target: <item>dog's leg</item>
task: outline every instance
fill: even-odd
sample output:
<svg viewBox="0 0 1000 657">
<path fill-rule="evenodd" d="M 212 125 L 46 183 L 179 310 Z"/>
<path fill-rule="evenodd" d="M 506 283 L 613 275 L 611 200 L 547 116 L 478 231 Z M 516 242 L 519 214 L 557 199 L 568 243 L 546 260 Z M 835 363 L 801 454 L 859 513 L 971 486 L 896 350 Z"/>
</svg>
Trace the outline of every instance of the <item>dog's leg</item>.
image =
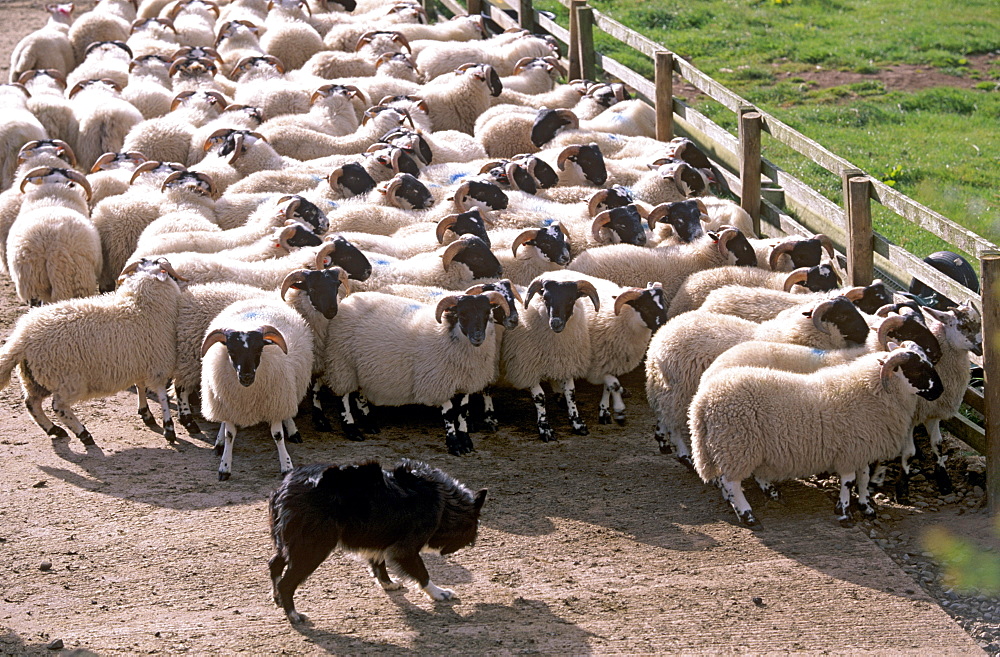
<svg viewBox="0 0 1000 657">
<path fill-rule="evenodd" d="M 294 468 L 286 447 L 284 434 L 283 421 L 279 421 L 271 424 L 270 430 L 278 452 L 280 472 L 283 477 Z"/>
<path fill-rule="evenodd" d="M 298 549 L 290 550 L 287 570 L 277 583 L 277 596 L 280 605 L 284 610 L 289 621 L 293 624 L 299 624 L 306 620 L 306 617 L 295 610 L 293 598 L 296 589 L 306 578 L 310 576 L 329 554 L 331 550 L 315 549 L 311 550 L 300 544 Z"/>
<path fill-rule="evenodd" d="M 281 600 L 279 595 L 278 586 L 283 571 L 287 563 L 280 551 L 275 553 L 273 557 L 269 560 L 269 569 L 272 585 L 272 598 L 277 606 L 282 606 Z"/>
<path fill-rule="evenodd" d="M 427 596 L 436 601 L 444 601 L 452 599 L 455 595 L 452 590 L 440 588 L 431 581 L 428 572 L 418 552 L 406 555 L 390 557 L 404 574 L 416 581 Z"/>
<path fill-rule="evenodd" d="M 384 590 L 388 591 L 405 589 L 405 586 L 400 582 L 393 581 L 388 573 L 384 559 L 369 559 L 369 564 L 373 575 Z"/>
</svg>

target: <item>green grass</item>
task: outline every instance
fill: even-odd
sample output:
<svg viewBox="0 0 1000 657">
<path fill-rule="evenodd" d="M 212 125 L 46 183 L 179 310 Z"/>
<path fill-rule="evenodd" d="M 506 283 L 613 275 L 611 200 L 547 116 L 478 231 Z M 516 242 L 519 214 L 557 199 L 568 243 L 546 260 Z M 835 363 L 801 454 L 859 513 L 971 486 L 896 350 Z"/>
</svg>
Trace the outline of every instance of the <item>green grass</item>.
<svg viewBox="0 0 1000 657">
<path fill-rule="evenodd" d="M 983 73 L 969 69 L 969 56 L 1000 50 L 1000 4 L 994 0 L 973 0 L 962 4 L 940 0 L 833 0 L 698 0 L 635 0 L 629 3 L 592 0 L 591 5 L 672 50 L 735 92 L 877 178 L 993 242 L 1000 243 L 1000 71 L 1000 64 Z M 880 81 L 868 80 L 823 89 L 802 77 L 818 67 L 870 74 L 892 64 L 907 64 L 976 80 L 974 89 L 933 88 L 911 93 L 889 92 Z M 841 180 L 766 137 L 764 156 L 840 203 Z M 941 240 L 875 205 L 876 230 L 920 256 L 947 247 Z M 602 34 L 594 34 L 597 50 L 652 78 L 653 64 L 647 57 Z M 710 100 L 695 106 L 735 134 L 735 115 Z M 535 0 L 536 8 L 554 11 L 566 25 L 566 9 L 553 0 Z"/>
</svg>

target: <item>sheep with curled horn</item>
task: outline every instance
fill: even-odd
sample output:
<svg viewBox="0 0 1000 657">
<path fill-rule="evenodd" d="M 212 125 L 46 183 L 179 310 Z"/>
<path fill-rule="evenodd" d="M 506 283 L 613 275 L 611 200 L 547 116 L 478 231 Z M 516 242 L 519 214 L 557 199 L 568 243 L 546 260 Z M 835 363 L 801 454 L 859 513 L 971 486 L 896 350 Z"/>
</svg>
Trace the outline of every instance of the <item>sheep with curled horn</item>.
<svg viewBox="0 0 1000 657">
<path fill-rule="evenodd" d="M 285 115 L 272 118 L 260 126 L 260 132 L 267 137 L 289 125 L 296 125 L 335 137 L 354 134 L 360 125 L 353 103 L 355 98 L 367 106 L 367 100 L 361 90 L 353 85 L 340 85 L 326 84 L 317 88 L 311 96 L 309 112 L 305 114 Z"/>
<path fill-rule="evenodd" d="M 357 289 L 367 291 L 377 291 L 388 285 L 403 283 L 435 286 L 457 290 L 466 288 L 477 279 L 490 279 L 499 277 L 504 271 L 500 263 L 485 241 L 475 235 L 465 235 L 446 246 L 429 253 L 422 253 L 403 260 L 377 254 L 370 254 L 372 273 L 370 279 L 358 284 Z"/>
<path fill-rule="evenodd" d="M 418 254 L 433 251 L 442 245 L 446 245 L 465 235 L 474 235 L 482 239 L 490 246 L 491 242 L 486 229 L 486 224 L 478 208 L 466 212 L 447 215 L 436 224 L 429 222 L 419 222 L 400 228 L 390 236 L 385 236 L 359 232 L 341 232 L 340 234 L 363 250 L 400 259 L 410 258 Z"/>
<path fill-rule="evenodd" d="M 27 172 L 21 180 L 19 188 L 23 195 L 20 211 L 7 236 L 7 264 L 18 298 L 32 306 L 95 294 L 102 265 L 100 237 L 89 217 L 90 184 L 77 170 L 49 167 L 39 167 Z"/>
<path fill-rule="evenodd" d="M 482 294 L 451 294 L 440 299 L 436 305 L 382 293 L 365 292 L 353 294 L 342 302 L 337 317 L 329 323 L 326 336 L 324 382 L 343 402 L 344 429 L 349 439 L 359 440 L 364 438 L 358 427 L 356 393 L 360 392 L 374 405 L 392 406 L 420 404 L 440 407 L 445 426 L 446 445 L 450 453 L 458 455 L 472 451 L 474 447 L 468 433 L 467 419 L 461 412 L 461 397 L 480 391 L 494 380 L 499 346 L 494 338 L 495 326 L 492 318 L 495 307 L 506 314 L 510 308 L 502 293 L 489 291 Z"/>
<path fill-rule="evenodd" d="M 385 53 L 398 53 L 410 51 L 408 40 L 398 32 L 383 30 L 372 30 L 360 35 L 352 52 L 333 50 L 319 50 L 300 66 L 303 73 L 323 79 L 350 77 L 375 76 L 378 58 Z"/>
<path fill-rule="evenodd" d="M 148 18 L 139 18 L 132 22 L 126 43 L 132 51 L 135 58 L 152 55 L 173 59 L 179 45 L 178 34 L 172 20 L 166 17 L 152 17 Z"/>
<path fill-rule="evenodd" d="M 66 142 L 71 148 L 75 148 L 78 142 L 79 132 L 79 123 L 72 104 L 65 96 L 66 85 L 65 76 L 56 69 L 26 71 L 18 78 L 18 82 L 24 85 L 31 95 L 27 102 L 27 107 L 44 127 L 47 134 L 50 138 Z"/>
<path fill-rule="evenodd" d="M 572 259 L 568 232 L 560 222 L 553 222 L 541 228 L 515 229 L 496 230 L 491 236 L 492 250 L 503 267 L 504 275 L 517 285 L 527 286 L 535 279 L 545 273 L 564 269 Z"/>
<path fill-rule="evenodd" d="M 189 164 L 191 141 L 197 129 L 221 115 L 227 107 L 227 101 L 223 95 L 214 91 L 185 91 L 176 95 L 171 103 L 170 110 L 165 116 L 145 120 L 133 127 L 126 136 L 121 150 L 141 152 L 149 159 Z"/>
<path fill-rule="evenodd" d="M 49 3 L 44 6 L 50 17 L 42 27 L 27 34 L 18 41 L 11 52 L 9 76 L 9 82 L 17 82 L 21 74 L 29 70 L 52 69 L 57 70 L 64 76 L 76 66 L 76 58 L 68 35 L 74 8 L 74 3 Z"/>
<path fill-rule="evenodd" d="M 76 155 L 83 170 L 88 170 L 104 152 L 121 152 L 126 137 L 133 127 L 143 121 L 143 116 L 135 107 L 121 97 L 121 87 L 110 80 L 89 80 L 77 84 L 70 90 L 68 97 L 72 100 L 79 127 Z"/>
<path fill-rule="evenodd" d="M 311 23 L 312 13 L 307 3 L 302 0 L 269 0 L 268 5 L 268 12 L 263 24 L 263 35 L 260 39 L 260 44 L 264 51 L 279 58 L 285 65 L 289 71 L 295 71 L 301 68 L 310 58 L 324 50 L 322 36 Z"/>
<path fill-rule="evenodd" d="M 32 310 L 21 317 L 0 352 L 0 387 L 8 386 L 12 370 L 17 366 L 28 412 L 45 433 L 54 438 L 67 438 L 67 432 L 48 418 L 42 408 L 42 401 L 51 395 L 58 420 L 70 429 L 84 445 L 94 445 L 94 438 L 73 412 L 72 406 L 80 401 L 112 395 L 135 385 L 138 391 L 138 412 L 148 426 L 154 423 L 144 395 L 147 388 L 155 390 L 163 410 L 163 435 L 169 442 L 175 439 L 166 390 L 175 362 L 177 302 L 181 293 L 175 272 L 166 260 L 138 261 L 122 270 L 120 287 L 114 293 L 63 301 Z"/>
</svg>

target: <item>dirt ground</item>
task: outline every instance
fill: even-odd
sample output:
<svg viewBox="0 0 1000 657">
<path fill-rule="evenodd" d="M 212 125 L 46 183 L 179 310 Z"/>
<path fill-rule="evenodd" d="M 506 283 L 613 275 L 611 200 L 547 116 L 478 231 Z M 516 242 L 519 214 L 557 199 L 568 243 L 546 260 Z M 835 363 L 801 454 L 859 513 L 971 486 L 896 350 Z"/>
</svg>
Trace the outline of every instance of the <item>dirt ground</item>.
<svg viewBox="0 0 1000 657">
<path fill-rule="evenodd" d="M 502 394 L 496 399 L 504 424 L 499 434 L 474 436 L 477 452 L 460 458 L 447 455 L 438 414 L 422 407 L 380 412 L 384 432 L 360 444 L 313 431 L 308 419 L 300 421 L 306 443 L 289 447 L 295 464 L 415 457 L 447 470 L 472 488 L 489 487 L 478 544 L 453 556 L 426 559 L 434 582 L 456 590 L 457 601 L 434 604 L 415 591 L 383 593 L 358 561 L 334 554 L 297 593 L 297 606 L 311 621 L 293 628 L 270 600 L 266 563 L 270 554 L 265 498 L 280 480 L 274 446 L 263 427 L 239 432 L 231 481 L 219 482 L 210 424 L 206 436 L 181 433 L 175 447 L 142 424 L 130 393 L 79 405 L 78 412 L 97 440 L 97 447 L 44 436 L 23 408 L 16 380 L 0 397 L 0 654 L 213 654 L 367 654 L 664 653 L 668 652 L 974 654 L 982 649 L 943 609 L 920 583 L 887 554 L 881 540 L 899 560 L 923 553 L 919 537 L 928 526 L 943 526 L 984 543 L 995 539 L 974 488 L 956 500 L 902 508 L 883 499 L 881 522 L 842 528 L 834 519 L 832 489 L 819 481 L 780 484 L 785 502 L 766 504 L 759 493 L 749 497 L 765 527 L 754 532 L 740 526 L 718 493 L 655 447 L 640 372 L 622 380 L 632 392 L 626 428 L 596 424 L 597 390 L 581 383 L 579 399 L 592 434 L 573 437 L 563 415 L 551 405 L 559 442 L 544 444 L 536 439 L 533 407 L 525 393 Z M 45 21 L 32 2 L 0 2 L 2 76 L 18 36 Z M 21 312 L 8 280 L 0 280 L 0 335 L 6 336 Z M 976 628 L 997 631 L 981 619 Z"/>
</svg>

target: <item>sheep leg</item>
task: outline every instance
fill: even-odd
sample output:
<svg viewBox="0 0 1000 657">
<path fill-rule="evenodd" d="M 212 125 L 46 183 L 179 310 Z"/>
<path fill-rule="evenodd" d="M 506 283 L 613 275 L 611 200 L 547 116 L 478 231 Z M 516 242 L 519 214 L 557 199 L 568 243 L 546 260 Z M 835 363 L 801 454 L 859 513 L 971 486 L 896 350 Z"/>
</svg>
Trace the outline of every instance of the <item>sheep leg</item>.
<svg viewBox="0 0 1000 657">
<path fill-rule="evenodd" d="M 851 490 L 855 487 L 856 481 L 856 474 L 853 470 L 846 472 L 837 472 L 841 482 L 839 497 L 835 507 L 835 511 L 841 524 L 846 524 L 850 523 L 851 519 L 850 500 L 851 502 Z"/>
<path fill-rule="evenodd" d="M 571 424 L 573 433 L 577 435 L 589 435 L 589 430 L 580 415 L 576 404 L 575 395 L 575 383 L 573 379 L 567 379 L 561 383 L 562 392 L 566 402 L 568 417 Z"/>
<path fill-rule="evenodd" d="M 179 387 L 175 385 L 175 393 L 177 397 L 178 413 L 178 421 L 188 432 L 191 435 L 200 433 L 201 429 L 194 419 L 189 400 L 190 393 L 185 387 Z"/>
<path fill-rule="evenodd" d="M 626 421 L 625 410 L 625 406 L 622 397 L 624 390 L 616 376 L 608 375 L 604 377 L 604 388 L 606 393 L 610 394 L 612 404 L 613 416 L 614 421 L 620 426 L 624 426 Z M 602 403 L 604 402 L 604 398 L 602 394 Z"/>
<path fill-rule="evenodd" d="M 170 413 L 169 402 L 169 398 L 165 385 L 161 384 L 155 390 L 159 402 L 162 410 L 163 422 L 163 433 L 164 437 L 168 442 L 172 443 L 176 441 L 176 433 L 174 423 Z"/>
<path fill-rule="evenodd" d="M 536 407 L 537 419 L 537 426 L 539 434 L 539 438 L 544 442 L 548 442 L 556 439 L 548 421 L 545 400 L 545 394 L 539 382 L 530 388 L 531 399 Z"/>
<path fill-rule="evenodd" d="M 233 445 L 235 438 L 235 427 L 229 423 L 223 422 L 220 426 L 220 432 L 219 437 L 224 440 L 224 447 L 218 472 L 219 481 L 226 481 L 231 477 Z M 216 445 L 216 450 L 218 450 L 218 439 Z"/>
<path fill-rule="evenodd" d="M 138 402 L 138 414 L 147 427 L 152 429 L 159 428 L 152 413 L 148 406 L 148 398 L 147 400 L 148 390 L 143 382 L 135 384 Z"/>
<path fill-rule="evenodd" d="M 672 452 L 671 443 L 667 441 L 667 436 L 668 432 L 666 428 L 666 423 L 662 418 L 658 417 L 654 429 L 654 438 L 658 445 L 659 450 L 661 454 L 669 454 Z"/>
<path fill-rule="evenodd" d="M 746 526 L 751 527 L 757 526 L 759 523 L 755 517 L 749 504 L 745 497 L 740 481 L 730 481 L 724 474 L 720 479 L 719 484 L 721 488 L 723 497 L 733 508 L 740 522 Z"/>
<path fill-rule="evenodd" d="M 482 420 L 484 427 L 484 431 L 495 432 L 498 430 L 499 424 L 496 414 L 492 394 L 485 391 L 482 393 L 483 407 L 483 415 Z"/>
<path fill-rule="evenodd" d="M 341 396 L 341 409 L 342 429 L 347 439 L 353 441 L 362 441 L 366 438 L 358 426 L 351 403 L 352 392 Z"/>
<path fill-rule="evenodd" d="M 320 432 L 326 433 L 332 431 L 332 427 L 323 410 L 320 396 L 323 386 L 321 379 L 317 378 L 313 383 L 310 389 L 311 405 L 311 417 L 314 428 Z"/>
<path fill-rule="evenodd" d="M 370 558 L 369 564 L 372 573 L 382 588 L 387 591 L 396 590 L 402 590 L 406 588 L 403 583 L 392 580 L 388 573 L 384 559 L 378 559 Z"/>
<path fill-rule="evenodd" d="M 79 440 L 86 446 L 93 446 L 95 442 L 91 434 L 75 415 L 71 409 L 71 405 L 66 403 L 59 394 L 53 395 L 52 406 L 54 412 L 70 430 L 72 430 Z"/>
<path fill-rule="evenodd" d="M 914 440 L 911 432 L 904 442 L 900 457 L 901 472 L 896 484 L 896 499 L 899 504 L 909 504 L 910 500 L 909 495 L 910 461 L 916 452 Z"/>
<path fill-rule="evenodd" d="M 609 387 L 605 384 L 599 404 L 598 420 L 600 425 L 607 425 L 611 423 L 610 402 L 611 393 Z"/>
<path fill-rule="evenodd" d="M 688 447 L 678 433 L 670 431 L 667 427 L 667 421 L 659 416 L 654 433 L 654 437 L 659 445 L 660 452 L 664 454 L 669 454 L 676 450 L 676 460 L 690 470 L 694 471 L 693 461 Z M 669 442 L 666 440 L 669 435 Z"/>
<path fill-rule="evenodd" d="M 875 487 L 883 485 L 884 483 L 887 472 L 887 465 L 883 462 L 880 461 L 870 466 L 870 486 Z"/>
<path fill-rule="evenodd" d="M 285 440 L 285 433 L 283 421 L 278 421 L 271 424 L 270 429 L 272 437 L 276 445 L 278 453 L 280 472 L 283 477 L 294 468 L 286 447 Z M 227 442 L 227 448 L 230 443 Z"/>
<path fill-rule="evenodd" d="M 354 397 L 356 405 L 360 413 L 361 427 L 364 433 L 372 435 L 380 434 L 380 429 L 370 411 L 370 407 L 367 398 L 360 392 L 356 392 Z"/>
<path fill-rule="evenodd" d="M 25 402 L 26 407 L 29 413 L 35 421 L 46 434 L 54 438 L 67 438 L 68 434 L 63 428 L 54 424 L 45 414 L 42 405 L 44 397 L 39 394 L 30 393 L 26 395 Z"/>
<path fill-rule="evenodd" d="M 944 495 L 950 494 L 953 490 L 952 482 L 946 468 L 947 456 L 942 450 L 943 438 L 940 429 L 940 419 L 932 419 L 925 423 L 925 427 L 929 435 L 932 449 L 936 461 L 934 476 L 939 492 Z"/>
<path fill-rule="evenodd" d="M 225 428 L 224 424 L 220 424 L 215 443 L 214 444 L 214 450 L 217 456 L 222 456 L 224 450 L 225 440 Z"/>
<path fill-rule="evenodd" d="M 473 451 L 474 447 L 467 431 L 467 424 L 461 414 L 460 408 L 461 396 L 457 395 L 440 406 L 446 434 L 446 443 L 449 453 L 457 456 Z"/>
<path fill-rule="evenodd" d="M 863 517 L 867 519 L 873 519 L 877 516 L 875 508 L 871 502 L 869 487 L 870 480 L 868 467 L 866 466 L 857 471 L 857 487 L 858 507 Z"/>
<path fill-rule="evenodd" d="M 780 502 L 781 499 L 779 491 L 771 481 L 761 478 L 755 475 L 754 478 L 761 491 L 772 501 Z"/>
<path fill-rule="evenodd" d="M 286 437 L 287 442 L 292 443 L 299 444 L 303 442 L 300 432 L 297 428 L 293 418 L 288 418 L 282 421 L 282 422 L 287 438 Z"/>
</svg>

